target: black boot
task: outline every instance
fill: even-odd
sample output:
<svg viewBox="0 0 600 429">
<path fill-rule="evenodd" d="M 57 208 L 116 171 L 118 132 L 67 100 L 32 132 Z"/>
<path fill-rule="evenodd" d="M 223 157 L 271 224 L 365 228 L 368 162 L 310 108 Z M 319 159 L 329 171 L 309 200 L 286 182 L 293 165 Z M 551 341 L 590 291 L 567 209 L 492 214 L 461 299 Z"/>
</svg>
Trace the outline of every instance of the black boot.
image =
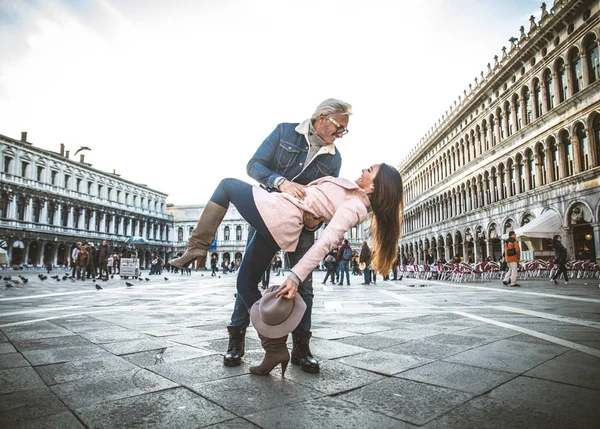
<svg viewBox="0 0 600 429">
<path fill-rule="evenodd" d="M 313 334 L 309 331 L 302 331 L 301 333 L 292 333 L 293 341 L 293 346 L 291 359 L 291 363 L 295 365 L 300 365 L 302 371 L 310 373 L 318 373 L 320 368 L 317 360 L 312 355 L 309 346 L 310 339 Z"/>
<path fill-rule="evenodd" d="M 241 357 L 244 356 L 245 344 L 245 338 L 246 330 L 235 326 L 227 326 L 229 337 L 228 349 L 223 359 L 224 365 L 230 367 L 239 366 L 241 363 Z"/>
</svg>

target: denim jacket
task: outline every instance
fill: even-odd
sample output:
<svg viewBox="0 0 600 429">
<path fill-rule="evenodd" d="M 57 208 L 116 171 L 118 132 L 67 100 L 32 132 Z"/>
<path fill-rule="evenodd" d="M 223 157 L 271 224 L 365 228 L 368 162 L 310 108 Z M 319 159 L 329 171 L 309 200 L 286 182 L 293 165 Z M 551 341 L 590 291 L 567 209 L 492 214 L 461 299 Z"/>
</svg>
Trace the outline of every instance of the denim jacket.
<svg viewBox="0 0 600 429">
<path fill-rule="evenodd" d="M 304 165 L 307 157 L 309 145 L 307 137 L 309 130 L 309 118 L 301 123 L 280 123 L 260 146 L 247 165 L 247 172 L 249 176 L 268 188 L 273 188 L 275 179 L 281 176 L 291 181 L 305 185 L 317 179 L 327 176 L 338 177 L 341 166 L 341 155 L 334 145 L 323 147 L 313 159 L 308 166 Z"/>
</svg>

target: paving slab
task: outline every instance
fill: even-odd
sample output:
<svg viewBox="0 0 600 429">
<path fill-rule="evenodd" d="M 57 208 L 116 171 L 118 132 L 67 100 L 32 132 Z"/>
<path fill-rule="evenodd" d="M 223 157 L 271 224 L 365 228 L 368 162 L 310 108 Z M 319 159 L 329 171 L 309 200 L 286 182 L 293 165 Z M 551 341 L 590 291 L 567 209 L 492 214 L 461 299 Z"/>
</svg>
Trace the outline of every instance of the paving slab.
<svg viewBox="0 0 600 429">
<path fill-rule="evenodd" d="M 336 394 L 348 391 L 379 381 L 383 380 L 387 377 L 344 364 L 339 361 L 322 361 L 320 364 L 320 372 L 317 374 L 307 373 L 302 371 L 299 366 L 290 365 L 286 373 L 286 378 L 315 390 L 329 395 Z"/>
<path fill-rule="evenodd" d="M 33 421 L 39 418 L 47 418 L 50 416 L 65 413 L 70 413 L 68 409 L 62 401 L 48 388 L 44 387 L 37 389 L 32 389 L 6 394 L 0 395 L 0 424 L 4 427 L 9 427 L 21 425 L 28 428 L 28 422 Z"/>
<path fill-rule="evenodd" d="M 593 389 L 600 390 L 600 358 L 573 350 L 571 350 L 528 371 L 524 375 L 532 377 L 540 378 Z"/>
<path fill-rule="evenodd" d="M 265 429 L 276 429 L 297 427 L 299 421 L 303 422 L 301 426 L 305 429 L 340 428 L 351 428 L 406 429 L 417 428 L 415 426 L 381 414 L 366 410 L 360 410 L 353 404 L 334 398 L 326 397 L 267 410 L 246 416 L 246 418 Z"/>
<path fill-rule="evenodd" d="M 244 416 L 273 408 L 278 408 L 291 404 L 325 396 L 325 395 L 291 380 L 283 378 L 276 373 L 267 376 L 244 375 L 209 382 L 194 386 L 194 391 L 238 416 Z"/>
<path fill-rule="evenodd" d="M 460 353 L 471 348 L 471 346 L 465 345 L 452 345 L 429 341 L 427 338 L 408 341 L 388 348 L 381 349 L 382 352 L 394 353 L 419 357 L 434 360 L 440 359 Z"/>
<path fill-rule="evenodd" d="M 15 346 L 20 352 L 36 350 L 42 350 L 52 348 L 58 348 L 80 346 L 95 346 L 90 341 L 78 335 L 71 335 L 67 336 L 22 340 L 17 340 L 13 342 Z"/>
<path fill-rule="evenodd" d="M 589 404 L 600 404 L 600 391 L 544 380 L 522 376 L 520 376 L 491 391 L 487 396 L 491 398 L 506 401 L 514 401 L 534 409 L 550 414 L 568 418 L 575 422 L 595 421 L 597 425 L 600 420 L 600 408 Z"/>
<path fill-rule="evenodd" d="M 370 351 L 368 352 L 342 358 L 338 360 L 341 363 L 385 375 L 393 375 L 411 368 L 423 365 L 432 361 L 424 358 L 381 351 Z"/>
<path fill-rule="evenodd" d="M 68 406 L 72 409 L 75 409 L 113 400 L 139 395 L 145 393 L 172 388 L 178 385 L 144 369 L 136 369 L 106 374 L 51 386 L 51 388 L 60 399 Z"/>
<path fill-rule="evenodd" d="M 14 353 L 17 351 L 12 344 L 8 343 L 0 343 L 0 355 L 5 354 Z"/>
<path fill-rule="evenodd" d="M 121 355 L 122 358 L 140 367 L 148 368 L 157 365 L 162 365 L 166 363 L 171 363 L 215 354 L 215 352 L 210 350 L 201 349 L 189 346 L 181 345 L 177 345 L 159 350 L 148 351 L 130 354 Z"/>
<path fill-rule="evenodd" d="M 112 401 L 88 407 L 76 409 L 76 414 L 86 426 L 101 429 L 108 429 L 122 427 L 164 428 L 175 427 L 183 429 L 202 427 L 236 418 L 234 415 L 185 388 L 180 387 Z"/>
<path fill-rule="evenodd" d="M 418 334 L 414 333 L 412 337 L 405 338 L 391 337 L 393 338 L 381 336 L 379 332 L 378 334 L 365 334 L 360 336 L 346 337 L 336 341 L 346 344 L 373 350 L 377 350 L 395 345 L 403 342 L 411 338 L 418 337 Z"/>
<path fill-rule="evenodd" d="M 12 393 L 27 390 L 45 387 L 44 383 L 32 367 L 21 367 L 19 368 L 12 368 L 0 370 L 0 394 Z"/>
<path fill-rule="evenodd" d="M 63 347 L 57 347 L 42 349 L 31 350 L 22 352 L 23 356 L 34 366 L 65 362 L 76 360 L 94 359 L 100 356 L 111 356 L 102 348 L 95 345 L 85 345 L 87 346 Z"/>
<path fill-rule="evenodd" d="M 24 358 L 22 354 L 18 353 L 8 353 L 0 355 L 0 370 L 11 368 L 25 367 L 30 366 L 30 363 Z"/>
<path fill-rule="evenodd" d="M 111 353 L 118 355 L 130 354 L 140 352 L 154 350 L 159 350 L 178 345 L 177 343 L 161 338 L 145 338 L 147 339 L 125 341 L 103 344 L 101 347 Z"/>
<path fill-rule="evenodd" d="M 532 344 L 509 340 L 500 340 L 493 343 L 489 344 L 470 350 L 458 354 L 444 359 L 447 361 L 485 368 L 493 369 L 515 373 L 521 373 L 534 367 L 567 351 L 567 348 L 557 345 Z"/>
<path fill-rule="evenodd" d="M 74 335 L 71 331 L 50 322 L 40 322 L 38 323 L 7 327 L 3 329 L 4 333 L 8 338 L 9 340 L 14 341 L 32 339 L 56 337 Z"/>
<path fill-rule="evenodd" d="M 311 352 L 316 359 L 334 359 L 366 352 L 371 349 L 351 345 L 343 343 L 337 340 L 325 340 L 317 338 L 312 338 L 310 344 Z"/>
<path fill-rule="evenodd" d="M 215 425 L 206 426 L 206 429 L 256 429 L 260 427 L 244 419 L 240 418 L 236 418 L 232 420 L 228 420 L 221 423 L 213 424 Z"/>
<path fill-rule="evenodd" d="M 79 360 L 75 360 L 63 363 L 36 366 L 35 370 L 48 386 L 56 384 L 65 383 L 96 376 L 106 375 L 112 373 L 130 370 L 135 370 L 139 368 L 124 359 L 110 354 L 106 353 L 99 356 L 89 357 Z"/>
<path fill-rule="evenodd" d="M 355 404 L 358 407 L 365 408 L 416 425 L 423 425 L 435 418 L 442 415 L 473 397 L 473 395 L 455 390 L 430 385 L 397 378 L 392 378 L 363 387 L 349 393 L 340 395 L 336 398 Z"/>
<path fill-rule="evenodd" d="M 438 361 L 427 364 L 414 369 L 402 372 L 395 375 L 398 377 L 472 393 L 479 394 L 486 392 L 499 385 L 515 377 L 515 374 L 451 363 L 451 362 Z"/>
<path fill-rule="evenodd" d="M 24 421 L 25 422 L 13 423 L 11 425 L 11 429 L 58 429 L 56 428 L 65 429 L 84 429 L 85 427 L 70 410 L 60 413 Z"/>
<path fill-rule="evenodd" d="M 516 401 L 503 401 L 485 397 L 477 397 L 463 404 L 428 423 L 426 427 L 432 429 L 501 429 L 516 428 L 539 429 L 561 428 L 570 429 L 597 429 L 597 421 L 593 421 L 582 419 L 574 421 L 567 417 L 552 415 L 536 409 L 531 408 Z"/>
</svg>

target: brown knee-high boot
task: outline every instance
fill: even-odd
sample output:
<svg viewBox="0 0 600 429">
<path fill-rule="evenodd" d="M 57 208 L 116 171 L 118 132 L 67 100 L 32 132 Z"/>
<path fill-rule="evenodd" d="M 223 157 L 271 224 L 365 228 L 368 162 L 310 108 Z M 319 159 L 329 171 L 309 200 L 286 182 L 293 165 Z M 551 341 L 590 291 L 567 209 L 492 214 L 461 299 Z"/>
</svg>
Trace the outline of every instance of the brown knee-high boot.
<svg viewBox="0 0 600 429">
<path fill-rule="evenodd" d="M 169 262 L 173 266 L 181 268 L 186 266 L 196 259 L 198 259 L 198 267 L 204 265 L 208 251 L 214 239 L 218 227 L 226 214 L 227 209 L 211 201 L 209 201 L 206 205 L 199 220 L 188 241 L 188 245 L 185 253 L 180 257 L 173 259 Z"/>
<path fill-rule="evenodd" d="M 283 378 L 290 359 L 290 355 L 286 345 L 288 334 L 283 337 L 274 339 L 265 337 L 259 333 L 259 337 L 261 340 L 262 346 L 265 351 L 265 356 L 262 363 L 259 366 L 251 367 L 250 372 L 256 375 L 268 375 L 274 367 L 281 363 L 282 378 Z"/>
</svg>

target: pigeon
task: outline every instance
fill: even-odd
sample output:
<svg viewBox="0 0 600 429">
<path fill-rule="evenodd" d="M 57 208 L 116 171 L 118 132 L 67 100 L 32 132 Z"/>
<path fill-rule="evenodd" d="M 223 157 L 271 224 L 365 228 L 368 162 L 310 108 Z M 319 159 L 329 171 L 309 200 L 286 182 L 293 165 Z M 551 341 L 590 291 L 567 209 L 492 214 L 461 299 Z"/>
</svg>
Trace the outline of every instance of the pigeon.
<svg viewBox="0 0 600 429">
<path fill-rule="evenodd" d="M 7 276 L 3 277 L 3 280 L 9 281 L 11 280 L 11 276 Z"/>
<path fill-rule="evenodd" d="M 114 278 L 114 274 L 109 277 L 112 279 Z"/>
<path fill-rule="evenodd" d="M 28 279 L 26 278 L 22 278 L 23 283 L 26 284 L 28 283 Z"/>
<path fill-rule="evenodd" d="M 56 281 L 59 282 L 62 280 L 60 278 L 56 278 Z"/>
<path fill-rule="evenodd" d="M 125 283 L 127 287 L 129 287 L 133 286 L 133 283 L 127 282 Z"/>
<path fill-rule="evenodd" d="M 76 154 L 83 150 L 90 150 L 92 149 L 86 146 L 81 146 L 74 154 L 73 156 L 78 155 Z"/>
<path fill-rule="evenodd" d="M 141 277 L 137 279 L 140 281 L 144 281 L 143 280 Z"/>
<path fill-rule="evenodd" d="M 22 282 L 18 280 L 14 279 L 12 280 L 11 281 L 16 285 L 22 284 Z"/>
<path fill-rule="evenodd" d="M 13 286 L 11 284 L 7 283 L 5 284 L 6 288 L 12 288 Z"/>
<path fill-rule="evenodd" d="M 103 283 L 104 282 L 108 281 L 108 279 L 106 278 L 102 278 Z"/>
<path fill-rule="evenodd" d="M 96 281 L 96 279 L 94 278 L 92 280 L 94 284 Z"/>
<path fill-rule="evenodd" d="M 57 279 L 60 277 L 57 275 L 49 277 L 53 279 Z"/>
<path fill-rule="evenodd" d="M 218 278 L 221 278 L 221 276 L 218 276 Z"/>
<path fill-rule="evenodd" d="M 170 279 L 166 277 L 165 278 L 164 276 L 164 280 L 167 281 Z"/>
<path fill-rule="evenodd" d="M 103 288 L 101 286 L 97 285 L 95 285 L 96 290 L 102 290 Z"/>
<path fill-rule="evenodd" d="M 145 278 L 146 281 L 150 281 L 150 279 L 149 278 Z"/>
<path fill-rule="evenodd" d="M 201 276 L 204 276 L 204 274 L 201 274 Z"/>
<path fill-rule="evenodd" d="M 65 281 L 68 279 L 68 276 L 66 275 L 62 277 L 62 280 Z"/>
</svg>

